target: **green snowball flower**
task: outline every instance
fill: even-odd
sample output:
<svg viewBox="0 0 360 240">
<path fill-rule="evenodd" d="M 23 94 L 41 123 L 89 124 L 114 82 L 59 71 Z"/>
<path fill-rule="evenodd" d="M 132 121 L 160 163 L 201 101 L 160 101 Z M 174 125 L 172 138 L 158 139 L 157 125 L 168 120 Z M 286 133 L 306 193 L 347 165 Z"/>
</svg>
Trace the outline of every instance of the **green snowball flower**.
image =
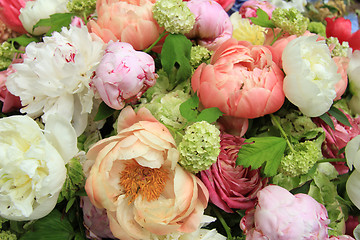
<svg viewBox="0 0 360 240">
<path fill-rule="evenodd" d="M 13 45 L 11 43 L 7 42 L 3 42 L 0 47 L 0 70 L 6 69 L 9 65 L 10 66 L 13 60 L 14 56 L 17 51 Z"/>
<path fill-rule="evenodd" d="M 272 20 L 276 26 L 280 28 L 284 31 L 289 33 L 291 35 L 296 34 L 294 35 L 300 36 L 304 34 L 307 29 L 309 22 L 310 22 L 308 18 L 304 17 L 300 12 L 300 11 L 295 8 L 286 9 L 280 8 L 276 8 L 272 13 Z"/>
<path fill-rule="evenodd" d="M 187 33 L 192 29 L 195 22 L 195 17 L 194 15 L 187 6 L 186 3 L 181 0 L 157 0 L 153 7 L 153 18 L 158 22 L 159 26 L 164 27 L 166 31 L 171 32 L 169 33 L 175 34 L 179 33 L 183 34 Z"/>
<path fill-rule="evenodd" d="M 321 150 L 316 142 L 310 141 L 305 141 L 294 145 L 292 150 L 286 155 L 282 158 L 279 169 L 281 173 L 290 176 L 295 177 L 299 175 L 306 174 L 322 156 Z"/>
<path fill-rule="evenodd" d="M 71 12 L 78 14 L 79 16 L 86 15 L 86 16 L 89 15 L 95 11 L 96 7 L 96 0 L 72 0 L 67 3 L 67 9 Z"/>
<path fill-rule="evenodd" d="M 0 234 L 0 239 L 3 240 L 17 240 L 17 238 L 15 234 L 10 232 L 11 231 L 1 231 Z"/>
<path fill-rule="evenodd" d="M 200 171 L 208 169 L 213 163 L 215 163 L 220 152 L 220 131 L 213 125 L 205 121 L 200 121 L 202 122 L 197 122 L 191 125 L 186 129 L 185 134 L 183 138 L 178 147 L 180 154 L 180 159 L 179 163 L 187 170 L 191 172 L 196 173 Z"/>
<path fill-rule="evenodd" d="M 334 49 L 331 52 L 331 56 L 333 57 L 338 56 L 343 57 L 347 57 L 348 55 L 349 50 L 349 46 L 348 42 L 344 41 L 343 41 L 341 45 L 339 41 L 336 37 L 330 37 L 326 39 L 326 42 L 328 46 L 332 46 L 330 47 Z"/>
<path fill-rule="evenodd" d="M 193 68 L 197 68 L 200 64 L 209 60 L 212 54 L 208 49 L 202 46 L 196 45 L 198 46 L 193 46 L 191 49 L 191 53 L 190 64 Z"/>
<path fill-rule="evenodd" d="M 315 33 L 321 36 L 326 37 L 326 27 L 323 23 L 319 22 L 310 22 L 307 28 L 310 32 Z"/>
</svg>

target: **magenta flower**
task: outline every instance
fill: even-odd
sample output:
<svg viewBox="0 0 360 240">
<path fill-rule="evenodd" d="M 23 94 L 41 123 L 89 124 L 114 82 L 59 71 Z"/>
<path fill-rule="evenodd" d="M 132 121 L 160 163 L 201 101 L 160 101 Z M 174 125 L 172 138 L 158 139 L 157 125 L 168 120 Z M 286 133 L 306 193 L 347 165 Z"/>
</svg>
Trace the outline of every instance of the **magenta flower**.
<svg viewBox="0 0 360 240">
<path fill-rule="evenodd" d="M 186 3 L 190 10 L 195 16 L 195 23 L 193 29 L 188 33 L 184 35 L 190 39 L 197 40 L 198 44 L 207 48 L 210 50 L 214 50 L 220 45 L 224 42 L 232 37 L 232 25 L 229 16 L 221 6 L 221 5 L 216 2 L 212 0 L 192 0 Z"/>
<path fill-rule="evenodd" d="M 273 239 L 281 240 L 298 239 L 308 240 L 319 239 L 328 239 L 328 225 L 330 222 L 326 208 L 308 195 L 304 194 L 299 194 L 293 195 L 285 189 L 276 185 L 269 185 L 257 193 L 258 201 L 257 206 L 253 209 L 249 209 L 241 220 L 240 226 L 246 235 L 246 240 Z"/>
<path fill-rule="evenodd" d="M 24 28 L 22 23 L 19 18 L 20 13 L 20 9 L 25 7 L 27 1 L 30 1 L 28 0 L 0 0 L 0 20 L 4 22 L 9 28 L 19 33 L 27 33 L 27 32 Z"/>
<path fill-rule="evenodd" d="M 11 64 L 6 70 L 0 71 L 0 101 L 3 102 L 2 110 L 0 110 L 4 113 L 6 113 L 14 111 L 20 109 L 22 105 L 21 104 L 20 98 L 17 96 L 15 96 L 7 90 L 6 83 L 7 77 L 11 74 L 15 72 Z M 18 63 L 23 62 L 23 58 L 18 58 L 13 61 L 13 63 Z"/>
<path fill-rule="evenodd" d="M 220 148 L 221 150 L 216 163 L 211 166 L 210 169 L 200 172 L 200 177 L 203 182 L 209 191 L 210 195 L 210 201 L 220 208 L 227 212 L 233 212 L 232 209 L 246 209 L 251 208 L 255 205 L 257 192 L 265 186 L 267 182 L 266 178 L 262 179 L 260 175 L 260 169 L 251 170 L 251 168 L 245 168 L 241 166 L 236 166 L 237 153 L 246 139 L 223 133 L 221 135 Z"/>
<path fill-rule="evenodd" d="M 257 9 L 259 8 L 266 12 L 269 16 L 271 19 L 272 13 L 276 7 L 266 1 L 252 0 L 248 0 L 243 4 L 239 10 L 239 14 L 244 18 L 255 17 L 257 17 Z"/>
<path fill-rule="evenodd" d="M 149 55 L 143 52 L 134 50 L 134 49 L 130 44 L 123 42 L 110 42 L 101 61 L 96 70 L 96 74 L 93 80 L 93 83 L 96 89 L 105 103 L 112 108 L 119 110 L 123 108 L 127 102 L 137 101 L 145 91 L 156 83 L 157 76 L 155 72 L 155 64 L 153 58 Z"/>
</svg>

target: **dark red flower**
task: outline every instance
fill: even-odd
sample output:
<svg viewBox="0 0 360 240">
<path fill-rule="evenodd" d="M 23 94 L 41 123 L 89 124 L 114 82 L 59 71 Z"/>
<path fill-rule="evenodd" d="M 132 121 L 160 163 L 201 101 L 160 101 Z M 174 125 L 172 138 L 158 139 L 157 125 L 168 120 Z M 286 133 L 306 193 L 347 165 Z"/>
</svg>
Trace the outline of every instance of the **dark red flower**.
<svg viewBox="0 0 360 240">
<path fill-rule="evenodd" d="M 326 29 L 326 36 L 329 37 L 337 37 L 340 43 L 344 41 L 348 42 L 350 47 L 354 50 L 360 50 L 360 30 L 356 31 L 355 33 L 351 33 L 351 21 L 342 17 L 337 18 L 333 17 L 334 18 L 325 18 L 326 22 L 327 22 Z"/>
</svg>

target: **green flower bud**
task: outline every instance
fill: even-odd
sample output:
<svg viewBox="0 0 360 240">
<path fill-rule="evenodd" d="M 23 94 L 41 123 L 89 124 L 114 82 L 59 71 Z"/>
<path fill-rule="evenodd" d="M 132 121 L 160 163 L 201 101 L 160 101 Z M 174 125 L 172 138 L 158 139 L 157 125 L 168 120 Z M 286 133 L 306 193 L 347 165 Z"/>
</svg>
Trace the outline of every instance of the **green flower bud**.
<svg viewBox="0 0 360 240">
<path fill-rule="evenodd" d="M 286 9 L 280 8 L 276 8 L 272 13 L 272 19 L 275 25 L 280 28 L 284 31 L 292 35 L 295 34 L 299 36 L 303 35 L 307 29 L 309 22 L 310 22 L 308 18 L 304 17 L 300 12 L 300 11 L 294 8 Z"/>
<path fill-rule="evenodd" d="M 305 141 L 294 145 L 294 149 L 288 154 L 283 157 L 280 164 L 280 169 L 279 167 L 280 172 L 291 177 L 295 177 L 299 175 L 306 174 L 322 156 L 321 150 L 315 142 L 311 141 Z"/>
<path fill-rule="evenodd" d="M 213 125 L 205 121 L 200 121 L 202 122 L 197 122 L 191 125 L 186 129 L 185 134 L 181 142 L 178 147 L 180 154 L 180 159 L 179 163 L 187 170 L 191 172 L 196 173 L 200 171 L 208 169 L 213 163 L 215 163 L 220 152 L 220 131 Z"/>
<path fill-rule="evenodd" d="M 307 28 L 310 32 L 315 33 L 321 36 L 326 37 L 326 27 L 323 23 L 319 22 L 310 22 Z"/>
<path fill-rule="evenodd" d="M 344 41 L 343 41 L 341 45 L 340 43 L 336 37 L 330 37 L 326 39 L 326 41 L 327 45 L 334 49 L 331 52 L 331 56 L 333 57 L 337 56 L 346 57 L 348 56 L 349 46 L 348 42 Z"/>
<path fill-rule="evenodd" d="M 1 231 L 0 234 L 0 239 L 3 240 L 17 240 L 17 239 L 16 235 L 12 233 L 9 231 Z"/>
<path fill-rule="evenodd" d="M 181 0 L 157 0 L 153 7 L 153 18 L 158 22 L 159 26 L 164 27 L 166 31 L 171 32 L 169 33 L 175 34 L 179 33 L 183 34 L 187 33 L 192 29 L 195 22 L 195 17 L 194 15 L 187 6 L 186 3 Z"/>
<path fill-rule="evenodd" d="M 17 51 L 13 45 L 11 43 L 7 42 L 3 42 L 0 47 L 0 69 L 5 69 L 9 66 L 10 66 L 13 60 L 14 56 Z"/>
<path fill-rule="evenodd" d="M 207 48 L 197 45 L 198 46 L 193 46 L 191 49 L 191 54 L 190 63 L 193 68 L 197 68 L 200 64 L 209 60 L 212 54 Z"/>
</svg>

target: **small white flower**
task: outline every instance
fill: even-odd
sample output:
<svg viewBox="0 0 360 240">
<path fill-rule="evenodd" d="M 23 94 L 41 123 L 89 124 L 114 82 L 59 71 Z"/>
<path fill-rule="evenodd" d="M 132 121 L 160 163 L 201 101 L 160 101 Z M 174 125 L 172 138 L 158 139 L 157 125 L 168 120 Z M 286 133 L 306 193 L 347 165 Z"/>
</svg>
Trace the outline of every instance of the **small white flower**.
<svg viewBox="0 0 360 240">
<path fill-rule="evenodd" d="M 88 114 L 92 111 L 94 93 L 90 87 L 91 77 L 103 54 L 104 44 L 101 39 L 93 40 L 85 25 L 80 28 L 71 25 L 69 29 L 63 28 L 61 33 L 54 32 L 52 36 L 43 38 L 44 42 L 38 43 L 32 42 L 26 48 L 26 56 L 23 63 L 15 64 L 13 66 L 16 71 L 8 77 L 6 84 L 9 91 L 13 94 L 20 97 L 23 107 L 20 111 L 34 118 L 42 115 L 43 122 L 46 123 L 48 116 L 54 113 L 60 114 L 72 123 L 78 135 L 82 133 L 86 127 Z"/>
<path fill-rule="evenodd" d="M 37 219 L 43 217 L 52 211 L 55 206 L 66 177 L 66 171 L 65 164 L 69 160 L 78 152 L 76 135 L 74 130 L 68 121 L 57 115 L 50 116 L 44 132 L 34 120 L 27 116 L 22 116 L 18 115 L 0 119 L 0 216 L 7 219 L 21 221 Z"/>
<path fill-rule="evenodd" d="M 335 88 L 335 84 L 341 80 L 341 75 L 337 71 L 338 67 L 337 66 L 331 57 L 329 49 L 324 41 L 317 41 L 317 35 L 312 36 L 305 36 L 299 37 L 289 42 L 285 48 L 282 55 L 283 67 L 285 74 L 283 89 L 286 97 L 295 105 L 300 109 L 302 113 L 310 117 L 316 117 L 321 115 L 329 110 L 336 95 Z"/>
<path fill-rule="evenodd" d="M 27 1 L 24 8 L 20 9 L 20 13 L 19 18 L 23 25 L 26 30 L 30 33 L 36 35 L 40 35 L 47 32 L 50 29 L 47 27 L 39 27 L 33 30 L 33 26 L 41 19 L 45 19 L 50 17 L 50 15 L 57 13 L 64 13 L 68 12 L 67 8 L 66 6 L 69 0 L 36 0 L 34 1 Z"/>
</svg>

